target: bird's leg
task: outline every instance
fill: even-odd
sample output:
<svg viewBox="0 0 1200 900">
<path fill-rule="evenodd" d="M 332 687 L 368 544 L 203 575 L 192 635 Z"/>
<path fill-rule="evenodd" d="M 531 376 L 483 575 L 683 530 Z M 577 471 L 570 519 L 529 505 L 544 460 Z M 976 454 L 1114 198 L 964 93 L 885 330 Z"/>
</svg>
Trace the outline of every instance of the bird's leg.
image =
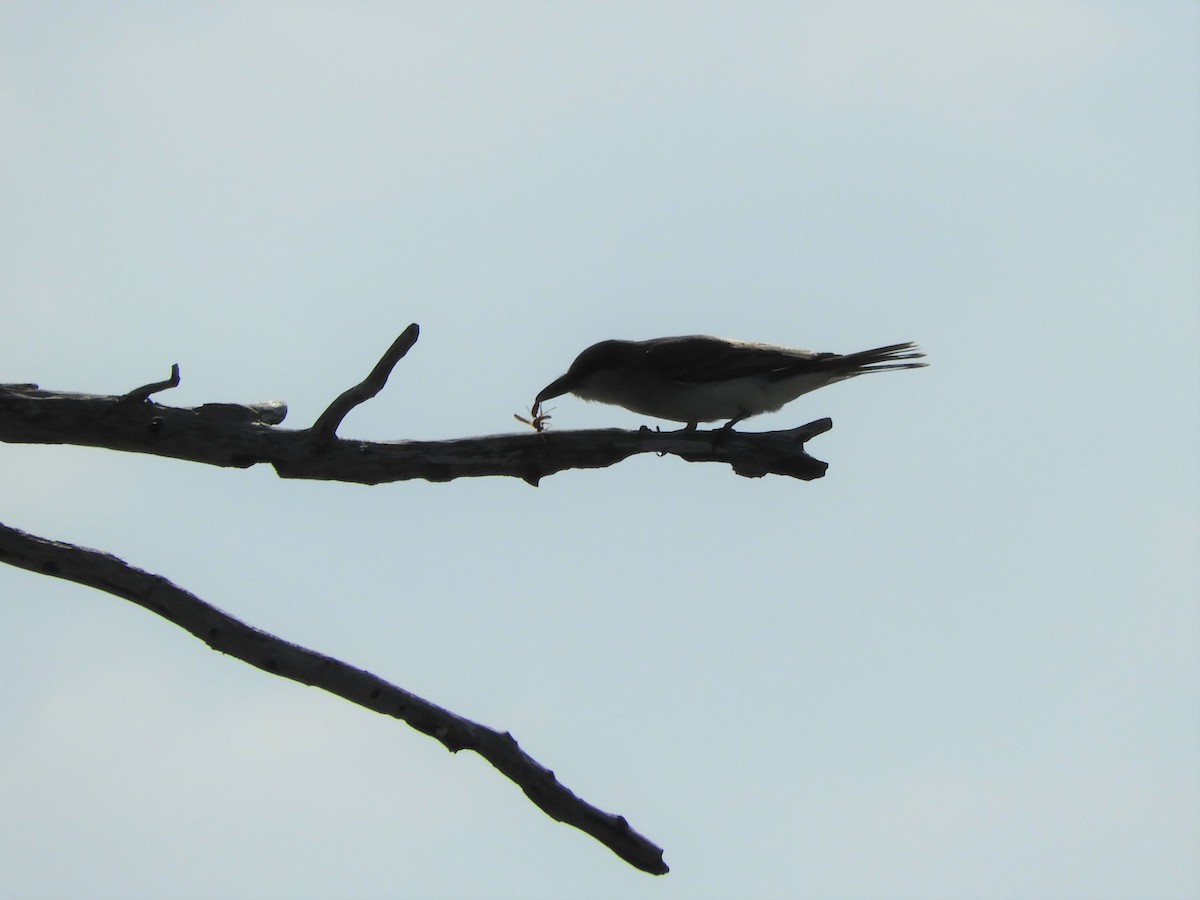
<svg viewBox="0 0 1200 900">
<path fill-rule="evenodd" d="M 741 414 L 731 419 L 714 432 L 713 449 L 717 450 L 728 436 L 734 433 L 733 426 L 747 417 L 751 413 L 743 412 Z"/>
</svg>

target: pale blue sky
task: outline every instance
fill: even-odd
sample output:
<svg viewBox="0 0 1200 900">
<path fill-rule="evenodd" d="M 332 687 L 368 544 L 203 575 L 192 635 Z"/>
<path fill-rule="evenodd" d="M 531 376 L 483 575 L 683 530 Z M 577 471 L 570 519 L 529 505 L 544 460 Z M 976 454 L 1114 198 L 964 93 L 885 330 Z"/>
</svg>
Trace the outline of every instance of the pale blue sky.
<svg viewBox="0 0 1200 900">
<path fill-rule="evenodd" d="M 0 566 L 0 897 L 437 897 L 1186 898 L 1200 895 L 1200 15 L 1195 3 L 361 4 L 9 3 L 0 4 L 0 380 L 115 394 L 182 368 L 183 384 L 163 402 L 287 400 L 290 426 L 304 427 L 414 320 L 424 330 L 383 394 L 348 417 L 342 435 L 378 439 L 456 437 L 516 430 L 512 415 L 592 341 L 698 332 L 845 352 L 916 339 L 932 367 L 836 385 L 742 428 L 788 427 L 829 414 L 835 428 L 809 445 L 831 467 L 824 481 L 741 480 L 724 467 L 649 457 L 527 484 L 503 479 L 374 487 L 279 481 L 269 470 L 229 471 L 87 449 L 0 446 L 0 499 L 6 524 L 119 554 L 255 625 L 341 658 L 515 736 L 570 787 L 662 844 L 672 874 L 658 880 L 630 869 L 592 840 L 547 818 L 476 756 L 454 756 L 406 726 L 228 660 L 128 602 Z M 631 413 L 563 398 L 554 403 L 555 429 L 643 423 Z"/>
</svg>

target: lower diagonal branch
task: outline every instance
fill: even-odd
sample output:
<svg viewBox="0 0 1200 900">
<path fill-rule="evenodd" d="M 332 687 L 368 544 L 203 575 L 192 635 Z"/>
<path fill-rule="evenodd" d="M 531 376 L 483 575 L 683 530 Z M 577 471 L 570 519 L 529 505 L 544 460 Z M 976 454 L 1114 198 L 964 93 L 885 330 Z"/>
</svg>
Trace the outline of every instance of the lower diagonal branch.
<svg viewBox="0 0 1200 900">
<path fill-rule="evenodd" d="M 594 837 L 631 865 L 655 875 L 668 872 L 661 849 L 630 828 L 624 817 L 607 813 L 581 800 L 524 751 L 510 734 L 498 732 L 441 708 L 370 673 L 259 630 L 219 610 L 161 576 L 138 569 L 111 554 L 42 538 L 0 524 L 0 562 L 93 587 L 133 602 L 183 628 L 213 648 L 270 673 L 328 691 L 362 707 L 400 719 L 438 740 L 451 751 L 473 750 L 520 787 L 529 798 L 547 814 Z"/>
</svg>

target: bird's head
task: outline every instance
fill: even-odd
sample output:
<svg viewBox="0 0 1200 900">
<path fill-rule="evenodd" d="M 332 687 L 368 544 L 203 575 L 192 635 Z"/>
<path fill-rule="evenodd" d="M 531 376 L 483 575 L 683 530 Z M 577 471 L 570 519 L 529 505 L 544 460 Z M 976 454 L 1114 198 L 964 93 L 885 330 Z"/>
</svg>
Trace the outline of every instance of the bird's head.
<svg viewBox="0 0 1200 900">
<path fill-rule="evenodd" d="M 636 352 L 634 342 L 615 340 L 606 340 L 591 346 L 581 352 L 570 366 L 567 373 L 552 382 L 540 391 L 535 399 L 538 404 L 567 393 L 585 394 L 590 385 L 612 373 L 622 364 L 626 363 L 631 352 Z"/>
</svg>

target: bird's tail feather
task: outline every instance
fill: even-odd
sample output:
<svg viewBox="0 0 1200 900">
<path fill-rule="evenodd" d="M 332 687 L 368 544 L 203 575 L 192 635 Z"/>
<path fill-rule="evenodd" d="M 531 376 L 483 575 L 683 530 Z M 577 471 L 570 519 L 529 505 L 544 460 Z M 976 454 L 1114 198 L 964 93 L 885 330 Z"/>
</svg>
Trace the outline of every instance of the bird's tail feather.
<svg viewBox="0 0 1200 900">
<path fill-rule="evenodd" d="M 909 360 L 923 359 L 925 355 L 913 342 L 905 342 L 849 354 L 841 355 L 836 358 L 837 368 L 845 371 L 849 374 L 859 374 L 868 372 L 917 368 L 927 366 L 926 362 L 913 362 Z"/>
</svg>

